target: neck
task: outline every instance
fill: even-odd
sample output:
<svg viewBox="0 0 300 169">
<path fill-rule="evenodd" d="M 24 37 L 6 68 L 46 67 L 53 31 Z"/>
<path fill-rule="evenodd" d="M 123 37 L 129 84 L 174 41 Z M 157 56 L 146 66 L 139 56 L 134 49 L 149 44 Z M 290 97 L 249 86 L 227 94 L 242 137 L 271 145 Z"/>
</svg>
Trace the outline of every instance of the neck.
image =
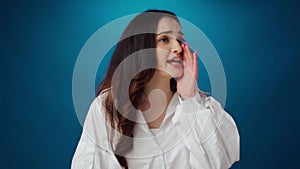
<svg viewBox="0 0 300 169">
<path fill-rule="evenodd" d="M 140 107 L 142 111 L 149 128 L 159 128 L 164 119 L 167 108 L 172 98 L 174 93 L 171 91 L 170 86 L 170 77 L 164 76 L 160 74 L 160 73 L 156 71 L 154 75 L 148 84 L 146 85 L 145 90 L 146 97 L 143 103 Z"/>
<path fill-rule="evenodd" d="M 154 91 L 154 95 L 152 95 L 153 100 L 151 101 L 156 101 L 156 102 L 152 104 L 155 105 L 155 103 L 160 102 L 160 104 L 162 104 L 166 102 L 166 104 L 168 104 L 173 96 L 174 93 L 171 91 L 170 86 L 170 77 L 163 76 L 159 73 L 156 71 L 153 76 L 151 80 L 147 84 L 145 87 L 145 95 L 143 96 L 145 100 L 143 102 L 140 106 L 139 104 L 141 110 L 144 112 L 149 110 L 151 106 L 150 94 L 153 90 Z M 159 94 L 161 91 L 165 97 L 166 100 L 164 100 L 164 98 L 160 97 L 163 95 L 156 95 L 158 91 L 156 91 L 155 90 L 159 90 Z M 159 107 L 161 106 L 157 106 L 155 107 Z"/>
<path fill-rule="evenodd" d="M 149 83 L 146 86 L 146 87 L 145 91 L 148 97 L 152 90 L 157 89 L 161 90 L 165 95 L 167 98 L 171 98 L 173 95 L 173 93 L 170 88 L 170 77 L 166 77 L 159 74 L 160 73 L 156 71 L 153 76 Z"/>
</svg>

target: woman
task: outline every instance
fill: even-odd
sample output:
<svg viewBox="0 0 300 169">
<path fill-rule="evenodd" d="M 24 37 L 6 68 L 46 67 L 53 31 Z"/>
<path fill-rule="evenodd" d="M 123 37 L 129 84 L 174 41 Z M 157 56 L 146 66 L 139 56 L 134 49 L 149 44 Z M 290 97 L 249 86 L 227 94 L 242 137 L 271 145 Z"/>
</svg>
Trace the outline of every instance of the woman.
<svg viewBox="0 0 300 169">
<path fill-rule="evenodd" d="M 112 56 L 106 76 L 98 88 L 97 96 L 91 105 L 85 121 L 82 134 L 72 161 L 72 169 L 92 168 L 105 169 L 119 169 L 123 168 L 138 169 L 158 168 L 171 169 L 210 169 L 229 168 L 234 162 L 239 160 L 239 136 L 237 128 L 231 116 L 225 112 L 221 106 L 214 98 L 206 96 L 197 86 L 198 67 L 197 58 L 197 52 L 192 53 L 188 43 L 184 43 L 184 36 L 178 19 L 174 13 L 163 10 L 148 10 L 135 17 L 129 24 L 123 33 Z"/>
</svg>

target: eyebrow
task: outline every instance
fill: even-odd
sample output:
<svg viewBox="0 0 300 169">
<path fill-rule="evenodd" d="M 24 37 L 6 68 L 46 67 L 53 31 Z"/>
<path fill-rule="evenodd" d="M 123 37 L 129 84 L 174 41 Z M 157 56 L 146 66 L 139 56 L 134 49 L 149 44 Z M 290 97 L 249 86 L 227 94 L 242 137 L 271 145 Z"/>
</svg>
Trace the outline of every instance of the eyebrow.
<svg viewBox="0 0 300 169">
<path fill-rule="evenodd" d="M 159 35 L 162 34 L 172 34 L 172 31 L 170 30 L 168 31 L 166 31 L 158 33 Z M 179 34 L 184 35 L 181 31 L 178 31 Z"/>
</svg>

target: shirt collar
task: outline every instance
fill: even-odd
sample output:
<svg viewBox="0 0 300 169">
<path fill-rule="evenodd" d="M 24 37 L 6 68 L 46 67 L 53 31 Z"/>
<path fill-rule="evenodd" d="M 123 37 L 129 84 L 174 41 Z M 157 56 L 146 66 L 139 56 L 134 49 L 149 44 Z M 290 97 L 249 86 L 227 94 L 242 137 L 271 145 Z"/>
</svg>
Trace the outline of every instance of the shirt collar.
<svg viewBox="0 0 300 169">
<path fill-rule="evenodd" d="M 179 104 L 179 96 L 177 92 L 175 92 L 167 108 L 167 110 L 164 119 L 161 124 L 160 129 L 164 127 L 164 123 L 174 114 L 178 104 Z M 140 131 L 141 130 L 144 131 L 149 137 L 150 132 L 149 128 L 147 124 L 141 111 L 139 109 L 137 112 L 137 122 L 135 128 Z M 138 133 L 141 134 L 140 132 Z"/>
</svg>

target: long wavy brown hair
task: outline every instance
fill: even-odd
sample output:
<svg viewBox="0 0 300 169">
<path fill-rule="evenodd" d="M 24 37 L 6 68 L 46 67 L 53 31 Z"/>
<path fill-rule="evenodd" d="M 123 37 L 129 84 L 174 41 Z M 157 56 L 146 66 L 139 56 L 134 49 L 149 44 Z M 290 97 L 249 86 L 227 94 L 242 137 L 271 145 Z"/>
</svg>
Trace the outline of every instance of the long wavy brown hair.
<svg viewBox="0 0 300 169">
<path fill-rule="evenodd" d="M 104 90 L 113 87 L 113 90 L 108 90 L 106 99 L 104 101 L 104 105 L 106 112 L 106 118 L 113 129 L 117 129 L 121 135 L 116 146 L 113 147 L 115 155 L 121 166 L 128 169 L 127 161 L 123 155 L 131 150 L 133 146 L 132 139 L 127 139 L 133 137 L 133 131 L 135 124 L 134 120 L 136 115 L 136 110 L 144 101 L 145 86 L 150 81 L 154 74 L 155 69 L 147 69 L 137 73 L 132 79 L 128 74 L 128 72 L 133 72 L 145 65 L 149 65 L 150 61 L 152 65 L 156 65 L 156 54 L 154 49 L 141 57 L 136 57 L 135 62 L 129 65 L 121 65 L 121 71 L 116 72 L 116 70 L 122 61 L 130 55 L 134 55 L 139 50 L 154 48 L 156 47 L 156 33 L 159 20 L 165 16 L 172 17 L 179 22 L 179 21 L 175 14 L 169 11 L 163 10 L 148 10 L 136 16 L 129 24 L 124 31 L 112 55 L 108 69 L 103 81 L 98 85 L 97 92 L 97 96 Z M 176 80 L 171 78 L 170 89 L 174 92 L 176 92 Z M 129 99 L 122 98 L 124 92 L 128 92 Z M 117 81 L 114 83 L 119 85 L 112 84 L 112 80 L 113 76 L 116 76 Z M 129 82 L 129 88 L 124 85 L 124 82 Z M 118 106 L 116 109 L 116 102 Z"/>
</svg>

